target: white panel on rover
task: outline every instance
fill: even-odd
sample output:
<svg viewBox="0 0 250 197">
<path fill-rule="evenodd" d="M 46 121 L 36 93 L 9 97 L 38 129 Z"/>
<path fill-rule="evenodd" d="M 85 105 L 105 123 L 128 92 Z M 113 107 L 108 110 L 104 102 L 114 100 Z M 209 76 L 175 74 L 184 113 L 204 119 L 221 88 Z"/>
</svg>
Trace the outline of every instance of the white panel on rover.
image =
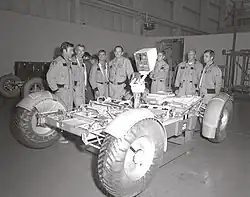
<svg viewBox="0 0 250 197">
<path fill-rule="evenodd" d="M 155 48 L 144 48 L 134 53 L 134 55 L 138 72 L 142 74 L 147 74 L 154 70 L 155 64 L 156 64 L 157 56 L 157 49 Z"/>
</svg>

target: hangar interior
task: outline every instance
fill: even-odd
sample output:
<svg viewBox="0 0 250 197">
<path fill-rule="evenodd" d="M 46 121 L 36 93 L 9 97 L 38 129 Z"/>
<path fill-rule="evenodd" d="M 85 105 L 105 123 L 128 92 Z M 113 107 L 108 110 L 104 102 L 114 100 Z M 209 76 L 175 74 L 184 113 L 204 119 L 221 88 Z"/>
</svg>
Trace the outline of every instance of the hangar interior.
<svg viewBox="0 0 250 197">
<path fill-rule="evenodd" d="M 1 76 L 15 72 L 14 66 L 16 62 L 50 62 L 54 56 L 56 48 L 65 40 L 76 44 L 84 44 L 89 53 L 94 54 L 103 48 L 110 54 L 115 45 L 122 45 L 128 57 L 133 57 L 133 53 L 141 48 L 164 47 L 169 43 L 178 42 L 182 44 L 171 48 L 171 59 L 176 61 L 173 67 L 185 58 L 185 54 L 192 49 L 196 49 L 197 57 L 199 60 L 207 48 L 215 51 L 215 62 L 221 68 L 223 75 L 223 88 L 234 96 L 234 108 L 233 119 L 228 130 L 228 138 L 221 144 L 212 144 L 201 138 L 195 136 L 195 146 L 179 158 L 161 168 L 155 179 L 141 196 L 150 197 L 174 196 L 179 197 L 199 196 L 208 197 L 249 197 L 250 177 L 249 158 L 245 156 L 249 153 L 249 123 L 248 119 L 250 107 L 249 103 L 250 83 L 250 1 L 245 0 L 123 0 L 3 0 L 0 3 L 0 23 L 1 27 L 0 36 L 2 47 L 0 47 L 1 59 Z M 9 125 L 12 110 L 21 98 L 7 99 L 0 97 L 0 116 L 2 120 L 0 136 L 1 175 L 0 182 L 0 196 L 12 197 L 16 196 L 23 197 L 66 197 L 70 195 L 78 197 L 83 196 L 105 196 L 97 187 L 93 178 L 93 155 L 78 147 L 73 143 L 66 145 L 58 144 L 45 150 L 30 150 L 17 143 L 10 134 Z"/>
</svg>

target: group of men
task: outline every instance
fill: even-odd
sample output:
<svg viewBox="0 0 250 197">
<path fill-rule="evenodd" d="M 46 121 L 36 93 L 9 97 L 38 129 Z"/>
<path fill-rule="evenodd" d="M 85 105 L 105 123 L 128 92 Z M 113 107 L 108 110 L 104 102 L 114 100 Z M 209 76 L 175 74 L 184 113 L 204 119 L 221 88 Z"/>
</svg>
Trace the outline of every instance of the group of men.
<svg viewBox="0 0 250 197">
<path fill-rule="evenodd" d="M 220 68 L 214 63 L 215 53 L 213 50 L 208 50 L 204 51 L 203 56 L 205 66 L 204 67 L 200 62 L 196 60 L 196 51 L 191 49 L 188 53 L 188 60 L 179 64 L 177 73 L 175 81 L 175 88 L 176 94 L 180 96 L 189 95 L 197 95 L 204 96 L 204 103 L 206 104 L 214 95 L 219 93 L 221 89 L 222 85 L 222 73 Z"/>
<path fill-rule="evenodd" d="M 204 102 L 205 104 L 216 94 L 220 92 L 222 84 L 222 73 L 220 68 L 214 63 L 215 53 L 213 50 L 208 50 L 204 51 L 203 56 L 205 67 L 196 59 L 196 50 L 190 50 L 187 55 L 188 55 L 187 60 L 180 63 L 177 67 L 177 72 L 175 77 L 174 90 L 175 94 L 179 96 L 193 95 L 197 95 L 204 96 Z M 170 66 L 164 61 L 165 55 L 164 51 L 160 51 L 158 54 L 156 64 L 154 69 L 149 76 L 152 80 L 151 87 L 151 93 L 163 92 L 167 92 L 171 86 L 169 86 L 169 74 Z"/>
<path fill-rule="evenodd" d="M 114 53 L 115 57 L 109 63 L 107 60 L 107 52 L 104 50 L 100 50 L 97 55 L 90 56 L 90 58 L 92 65 L 88 70 L 83 59 L 85 49 L 84 45 L 79 44 L 74 47 L 73 43 L 65 42 L 61 44 L 61 55 L 52 61 L 50 68 L 47 74 L 47 81 L 51 91 L 57 95 L 65 105 L 68 110 L 72 110 L 73 106 L 78 107 L 85 104 L 85 93 L 87 89 L 87 85 L 90 84 L 95 99 L 100 96 L 109 97 L 113 99 L 125 99 L 131 92 L 126 89 L 127 82 L 133 78 L 134 72 L 132 65 L 129 59 L 123 56 L 124 51 L 122 46 L 116 46 L 114 49 Z M 206 50 L 203 55 L 205 64 L 204 69 L 202 64 L 196 59 L 196 51 L 191 49 L 188 53 L 188 57 L 187 61 L 181 62 L 178 66 L 174 87 L 175 87 L 175 92 L 178 96 L 191 95 L 197 95 L 206 96 L 208 99 L 212 97 L 220 91 L 222 83 L 222 73 L 219 67 L 214 63 L 215 53 L 213 50 Z M 169 65 L 164 60 L 165 55 L 164 52 L 158 52 L 158 55 L 155 68 L 149 75 L 152 80 L 151 89 L 151 93 L 163 92 L 167 90 L 167 81 L 169 69 Z"/>
<path fill-rule="evenodd" d="M 52 61 L 46 77 L 47 78 L 47 82 L 52 92 L 64 103 L 66 108 L 70 111 L 73 107 L 73 102 L 77 108 L 85 102 L 85 89 L 87 84 L 87 80 L 86 75 L 87 75 L 87 71 L 86 67 L 83 62 L 83 55 L 85 49 L 83 45 L 78 45 L 74 47 L 73 43 L 65 42 L 60 45 L 61 55 Z"/>
<path fill-rule="evenodd" d="M 114 49 L 114 53 L 115 57 L 109 62 L 107 62 L 107 54 L 105 50 L 100 50 L 97 55 L 90 56 L 90 60 L 92 64 L 90 72 L 87 72 L 87 68 L 84 62 L 83 57 L 85 50 L 85 46 L 79 44 L 75 46 L 71 43 L 67 42 L 63 42 L 60 47 L 61 51 L 61 55 L 52 61 L 46 77 L 49 87 L 54 94 L 58 96 L 60 100 L 64 103 L 67 110 L 71 110 L 74 106 L 79 107 L 86 103 L 85 98 L 85 92 L 87 89 L 87 84 L 90 83 L 92 91 L 93 89 L 95 99 L 101 96 L 110 97 L 113 99 L 125 99 L 126 94 L 130 92 L 125 89 L 128 80 L 129 82 L 133 76 L 134 71 L 131 63 L 129 59 L 123 56 L 123 46 L 116 46 Z"/>
<path fill-rule="evenodd" d="M 90 56 L 90 60 L 92 64 L 91 68 L 88 68 L 83 58 L 85 50 L 85 46 L 79 44 L 75 46 L 71 43 L 67 42 L 63 42 L 60 47 L 61 51 L 61 55 L 52 61 L 49 69 L 47 73 L 47 82 L 52 92 L 64 103 L 67 110 L 72 110 L 74 106 L 79 107 L 86 103 L 85 94 L 90 88 L 94 95 L 93 100 L 101 96 L 110 97 L 113 99 L 126 99 L 131 98 L 131 91 L 126 89 L 127 82 L 131 81 L 135 74 L 131 63 L 129 59 L 123 56 L 123 46 L 116 46 L 114 49 L 114 53 L 115 57 L 109 63 L 107 60 L 107 54 L 105 50 L 100 50 L 97 55 Z M 214 62 L 215 54 L 213 50 L 206 50 L 203 55 L 205 64 L 204 69 L 202 64 L 196 60 L 196 53 L 193 49 L 188 52 L 188 60 L 179 64 L 175 80 L 175 92 L 177 96 L 192 95 L 199 95 L 204 96 L 204 103 L 208 102 L 214 95 L 220 92 L 222 81 L 222 73 L 219 67 Z M 164 60 L 165 55 L 164 52 L 158 52 L 158 55 L 155 68 L 150 74 L 149 76 L 152 80 L 151 93 L 156 93 L 160 91 L 167 91 L 167 81 L 169 70 L 169 66 Z"/>
<path fill-rule="evenodd" d="M 116 46 L 114 49 L 114 53 L 115 57 L 109 62 L 107 62 L 106 51 L 101 49 L 98 53 L 98 61 L 94 62 L 90 73 L 89 79 L 91 86 L 93 89 L 95 98 L 102 96 L 107 97 L 114 99 L 126 99 L 126 95 L 131 94 L 127 89 L 126 91 L 127 82 L 131 80 L 133 76 L 134 72 L 132 65 L 129 59 L 123 56 L 124 50 L 122 46 Z"/>
</svg>

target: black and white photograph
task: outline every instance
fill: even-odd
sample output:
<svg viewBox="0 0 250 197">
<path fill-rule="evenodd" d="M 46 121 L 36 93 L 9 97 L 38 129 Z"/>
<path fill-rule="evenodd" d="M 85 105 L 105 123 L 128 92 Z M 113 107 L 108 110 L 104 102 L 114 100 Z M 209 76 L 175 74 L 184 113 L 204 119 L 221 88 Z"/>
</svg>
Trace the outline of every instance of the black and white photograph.
<svg viewBox="0 0 250 197">
<path fill-rule="evenodd" d="M 0 46 L 1 61 L 0 68 L 0 197 L 173 197 L 250 197 L 250 120 L 250 0 L 0 0 Z"/>
</svg>

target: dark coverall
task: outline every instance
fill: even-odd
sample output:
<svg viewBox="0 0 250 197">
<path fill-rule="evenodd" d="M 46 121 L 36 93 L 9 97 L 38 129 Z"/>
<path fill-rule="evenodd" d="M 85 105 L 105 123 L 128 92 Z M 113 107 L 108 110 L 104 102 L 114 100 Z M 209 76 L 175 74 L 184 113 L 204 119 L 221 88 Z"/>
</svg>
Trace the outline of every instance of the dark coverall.
<svg viewBox="0 0 250 197">
<path fill-rule="evenodd" d="M 201 63 L 197 61 L 196 60 L 194 64 L 188 64 L 187 62 L 183 62 L 178 65 L 178 69 L 175 82 L 175 87 L 178 91 L 178 96 L 192 95 L 196 95 L 198 92 L 198 85 L 203 67 Z"/>
<path fill-rule="evenodd" d="M 157 61 L 154 69 L 149 75 L 152 80 L 151 89 L 151 93 L 158 93 L 156 92 L 161 91 L 165 92 L 167 88 L 167 82 L 169 70 L 169 66 L 163 59 L 161 62 Z"/>
<path fill-rule="evenodd" d="M 218 66 L 213 63 L 209 65 L 206 65 L 203 70 L 199 85 L 200 91 L 200 95 L 205 97 L 203 102 L 206 104 L 208 103 L 210 99 L 220 92 L 222 85 L 222 74 L 221 70 Z"/>
<path fill-rule="evenodd" d="M 94 99 L 93 92 L 93 90 L 92 90 L 89 77 L 90 77 L 90 73 L 92 66 L 92 62 L 91 64 L 90 60 L 84 60 L 84 63 L 86 67 L 87 77 L 87 82 L 85 94 L 86 102 L 87 104 L 89 101 Z"/>
<path fill-rule="evenodd" d="M 87 78 L 86 67 L 84 63 L 83 64 L 83 59 L 78 59 L 75 57 L 73 58 L 72 67 L 73 79 L 74 83 L 73 88 L 74 103 L 76 107 L 80 107 L 83 104 L 85 104 L 85 89 L 87 82 Z"/>
<path fill-rule="evenodd" d="M 109 82 L 108 71 L 108 67 L 107 63 L 103 65 L 102 65 L 99 63 L 97 63 L 92 66 L 90 74 L 90 78 L 89 78 L 92 89 L 96 92 L 97 90 L 99 93 L 98 97 L 99 96 L 103 96 L 108 97 L 109 95 Z"/>
<path fill-rule="evenodd" d="M 127 79 L 131 80 L 132 77 L 134 73 L 132 65 L 129 59 L 124 57 L 120 57 L 119 59 L 115 58 L 109 62 L 109 76 L 110 84 L 109 82 L 110 93 L 110 97 L 113 99 L 121 99 L 126 96 L 127 93 L 125 89 Z"/>
<path fill-rule="evenodd" d="M 66 60 L 61 56 L 59 56 L 51 62 L 50 67 L 48 71 L 46 76 L 47 80 L 49 86 L 52 91 L 56 91 L 55 93 L 61 100 L 65 105 L 67 109 L 68 110 L 72 110 L 73 106 L 73 82 L 72 71 L 71 62 L 67 60 Z"/>
</svg>

